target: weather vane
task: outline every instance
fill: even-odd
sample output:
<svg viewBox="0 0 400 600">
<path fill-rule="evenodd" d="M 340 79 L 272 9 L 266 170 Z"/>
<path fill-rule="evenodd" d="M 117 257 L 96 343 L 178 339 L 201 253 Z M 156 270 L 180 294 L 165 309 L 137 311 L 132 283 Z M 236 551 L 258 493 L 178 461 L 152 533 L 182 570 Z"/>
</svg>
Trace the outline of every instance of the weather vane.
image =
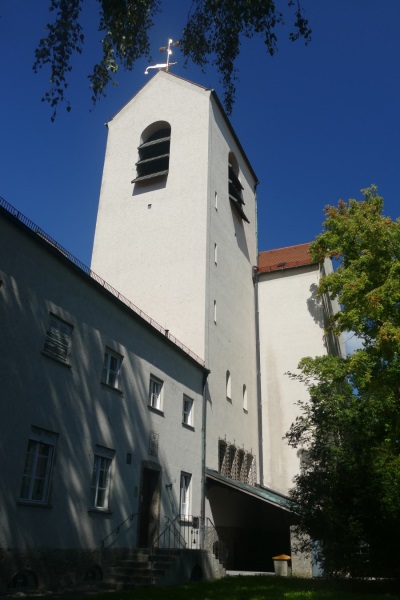
<svg viewBox="0 0 400 600">
<path fill-rule="evenodd" d="M 162 52 L 166 51 L 167 53 L 167 59 L 166 63 L 160 63 L 153 66 L 148 66 L 144 72 L 147 76 L 149 69 L 165 69 L 166 72 L 169 72 L 171 64 L 172 65 L 174 65 L 178 63 L 176 62 L 170 62 L 170 57 L 172 53 L 171 46 L 178 46 L 180 43 L 180 41 L 173 42 L 173 40 L 172 39 L 168 39 L 168 45 L 166 46 L 160 47 L 160 52 Z"/>
</svg>

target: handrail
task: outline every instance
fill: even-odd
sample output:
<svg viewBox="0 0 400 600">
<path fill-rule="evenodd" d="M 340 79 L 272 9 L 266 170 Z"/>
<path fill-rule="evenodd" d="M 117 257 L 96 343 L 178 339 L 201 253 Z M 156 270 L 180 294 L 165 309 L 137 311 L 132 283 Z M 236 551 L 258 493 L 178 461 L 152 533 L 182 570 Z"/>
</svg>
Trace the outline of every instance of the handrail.
<svg viewBox="0 0 400 600">
<path fill-rule="evenodd" d="M 196 516 L 178 514 L 172 521 L 167 515 L 166 517 L 167 523 L 163 530 L 153 543 L 153 549 L 161 548 L 166 549 L 197 549 L 199 546 L 199 525 L 200 519 Z"/>
<path fill-rule="evenodd" d="M 170 523 L 170 528 L 172 528 L 175 538 L 173 539 L 178 539 L 181 548 L 182 547 L 186 547 L 186 543 L 184 538 L 178 530 L 175 524 L 177 522 L 179 515 L 177 515 L 174 520 Z"/>
<path fill-rule="evenodd" d="M 222 565 L 222 566 L 226 567 L 227 556 L 228 554 L 228 549 L 224 541 L 220 539 L 218 532 L 214 524 L 209 517 L 206 518 L 205 533 L 205 549 L 212 553 L 215 557 Z"/>
<path fill-rule="evenodd" d="M 226 567 L 228 552 L 228 548 L 225 542 L 221 540 L 214 524 L 211 519 L 207 517 L 204 524 L 204 548 L 200 548 L 200 530 L 202 526 L 200 522 L 200 517 L 195 516 L 178 514 L 172 521 L 168 516 L 165 517 L 167 522 L 165 527 L 161 533 L 155 540 L 152 546 L 153 555 L 160 549 L 173 551 L 174 550 L 196 550 L 203 549 L 213 554 L 223 567 Z"/>
<path fill-rule="evenodd" d="M 132 513 L 123 521 L 116 527 L 104 538 L 100 541 L 101 548 L 104 548 L 105 542 L 108 538 L 114 534 L 119 534 L 121 527 L 128 521 L 133 521 L 133 518 L 139 514 L 137 513 Z"/>
</svg>

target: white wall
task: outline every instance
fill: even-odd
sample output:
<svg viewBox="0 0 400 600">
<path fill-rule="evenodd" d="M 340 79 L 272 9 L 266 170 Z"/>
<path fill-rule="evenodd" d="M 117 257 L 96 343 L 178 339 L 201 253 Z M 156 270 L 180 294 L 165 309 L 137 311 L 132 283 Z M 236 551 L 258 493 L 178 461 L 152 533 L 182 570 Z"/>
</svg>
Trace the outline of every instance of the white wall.
<svg viewBox="0 0 400 600">
<path fill-rule="evenodd" d="M 297 400 L 307 398 L 307 391 L 302 384 L 289 378 L 287 372 L 296 373 L 300 358 L 325 354 L 322 305 L 315 295 L 320 274 L 318 264 L 313 266 L 282 270 L 260 275 L 259 288 L 260 347 L 264 462 L 264 484 L 282 493 L 286 493 L 291 486 L 294 475 L 298 473 L 300 462 L 298 450 L 289 447 L 284 437 L 298 414 Z"/>
<path fill-rule="evenodd" d="M 3 516 L 0 527 L 0 538 L 5 548 L 100 548 L 100 540 L 130 514 L 140 511 L 140 482 L 142 461 L 153 461 L 162 471 L 160 528 L 165 523 L 164 514 L 174 518 L 179 510 L 180 472 L 192 473 L 192 514 L 200 514 L 202 391 L 203 369 L 121 305 L 31 237 L 0 216 L 1 291 L 2 315 L 0 326 L 0 347 L 2 379 L 2 402 L 0 428 L 3 452 L 0 494 Z M 32 425 L 58 434 L 49 503 L 45 506 L 18 502 L 28 440 Z M 93 456 L 96 444 L 116 450 L 113 463 L 109 514 L 89 511 L 90 486 L 93 467 Z M 74 326 L 69 367 L 42 354 L 50 310 Z M 121 392 L 103 385 L 101 381 L 105 345 L 122 354 Z M 164 381 L 163 415 L 148 409 L 149 379 L 151 373 Z M 183 393 L 194 399 L 194 430 L 182 426 Z M 128 537 L 122 533 L 116 540 L 116 546 L 136 546 L 136 517 Z M 159 450 L 157 458 L 149 455 L 149 432 L 159 434 Z M 127 453 L 132 454 L 132 464 L 126 464 Z M 164 486 L 171 483 L 172 492 Z"/>
<path fill-rule="evenodd" d="M 209 396 L 207 420 L 207 467 L 218 469 L 218 437 L 223 438 L 248 452 L 252 451 L 258 460 L 256 350 L 255 321 L 255 300 L 252 270 L 257 261 L 256 231 L 255 178 L 230 131 L 217 105 L 213 103 L 210 119 L 210 161 L 209 194 L 208 273 L 206 307 L 207 311 L 206 330 L 207 350 L 206 361 L 212 371 L 209 380 Z M 239 177 L 243 187 L 244 211 L 250 222 L 243 221 L 237 214 L 228 196 L 228 157 L 230 152 L 234 153 L 239 164 Z M 231 372 L 232 396 L 231 402 L 226 399 L 226 370 Z M 243 411 L 243 384 L 247 386 L 248 412 Z M 214 243 L 218 244 L 218 260 L 216 266 L 214 260 Z M 214 323 L 213 304 L 217 301 L 217 324 Z M 215 192 L 218 196 L 218 209 L 215 208 Z"/>
<path fill-rule="evenodd" d="M 109 131 L 92 258 L 92 269 L 104 278 L 198 355 L 204 359 L 204 304 L 206 269 L 206 252 L 209 91 L 161 71 L 108 123 Z M 155 121 L 167 121 L 171 126 L 170 165 L 167 179 L 157 183 L 133 184 L 142 132 Z"/>
<path fill-rule="evenodd" d="M 211 92 L 201 87 L 161 71 L 109 122 L 109 134 L 91 267 L 201 357 L 210 370 L 207 429 L 207 465 L 213 469 L 218 467 L 218 437 L 224 437 L 249 451 L 258 452 L 257 425 L 257 389 L 255 347 L 254 285 L 252 279 L 252 269 L 256 264 L 256 235 L 255 178 Z M 142 186 L 129 183 L 135 176 L 135 164 L 141 132 L 150 124 L 162 120 L 171 124 L 171 141 L 169 173 L 165 183 Z M 234 152 L 239 164 L 246 213 L 251 223 L 243 222 L 232 207 L 228 197 L 228 157 L 230 151 Z M 233 398 L 231 403 L 227 402 L 225 384 L 227 369 L 232 373 Z M 243 411 L 243 385 L 247 386 L 248 412 Z M 218 265 L 214 263 L 214 244 L 218 243 Z M 214 300 L 217 307 L 217 324 L 214 323 Z M 215 209 L 215 193 L 218 193 L 218 210 Z"/>
</svg>

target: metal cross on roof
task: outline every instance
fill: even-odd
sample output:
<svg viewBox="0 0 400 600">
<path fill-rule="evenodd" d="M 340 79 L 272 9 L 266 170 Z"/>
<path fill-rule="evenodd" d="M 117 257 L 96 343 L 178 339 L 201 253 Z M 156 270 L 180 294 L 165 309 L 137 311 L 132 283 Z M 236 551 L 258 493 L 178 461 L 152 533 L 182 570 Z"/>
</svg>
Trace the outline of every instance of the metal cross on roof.
<svg viewBox="0 0 400 600">
<path fill-rule="evenodd" d="M 173 42 L 173 39 L 168 39 L 168 43 L 167 46 L 160 47 L 160 52 L 167 51 L 167 59 L 166 63 L 160 63 L 153 66 L 148 66 L 144 72 L 147 76 L 149 69 L 165 69 L 166 72 L 169 72 L 171 65 L 177 64 L 177 62 L 170 62 L 170 57 L 172 53 L 171 46 L 178 46 L 180 43 L 180 41 Z"/>
</svg>

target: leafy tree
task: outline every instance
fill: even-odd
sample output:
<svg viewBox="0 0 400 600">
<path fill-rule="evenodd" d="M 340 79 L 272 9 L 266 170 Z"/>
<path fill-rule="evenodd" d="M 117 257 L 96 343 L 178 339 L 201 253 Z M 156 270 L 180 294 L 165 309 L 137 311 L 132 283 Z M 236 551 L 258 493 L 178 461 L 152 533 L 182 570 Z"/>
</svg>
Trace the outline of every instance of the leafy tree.
<svg viewBox="0 0 400 600">
<path fill-rule="evenodd" d="M 192 0 L 192 6 L 180 41 L 184 56 L 203 68 L 211 60 L 219 71 L 224 88 L 226 110 L 230 112 L 234 101 L 236 76 L 235 61 L 238 56 L 242 37 L 250 38 L 257 34 L 263 36 L 268 54 L 272 56 L 277 48 L 276 26 L 284 24 L 283 14 L 277 7 L 286 4 L 292 8 L 294 16 L 293 30 L 288 35 L 293 41 L 301 37 L 307 42 L 311 39 L 311 31 L 305 18 L 299 0 Z M 156 15 L 161 9 L 161 0 L 99 0 L 99 30 L 102 34 L 102 56 L 89 78 L 93 93 L 92 98 L 94 103 L 103 95 L 109 82 L 116 84 L 115 75 L 120 67 L 131 70 L 138 58 L 149 55 L 149 33 Z M 34 71 L 50 66 L 50 87 L 43 98 L 53 109 L 52 121 L 58 106 L 64 102 L 71 109 L 66 97 L 69 76 L 72 69 L 71 58 L 75 53 L 82 54 L 84 34 L 80 21 L 84 0 L 50 0 L 49 10 L 54 13 L 54 21 L 48 24 L 46 36 L 41 39 L 35 53 Z"/>
<path fill-rule="evenodd" d="M 342 311 L 331 317 L 328 330 L 337 335 L 352 330 L 360 339 L 363 347 L 346 358 L 335 356 L 304 358 L 299 365 L 300 374 L 290 376 L 305 382 L 310 394 L 310 401 L 301 403 L 300 415 L 287 434 L 288 444 L 305 449 L 304 469 L 296 478 L 291 496 L 295 503 L 296 526 L 302 539 L 303 550 L 311 547 L 309 539 L 316 540 L 319 557 L 327 573 L 363 575 L 397 575 L 400 558 L 400 243 L 400 220 L 394 221 L 383 215 L 383 201 L 374 186 L 363 191 L 364 201 L 339 202 L 337 207 L 327 206 L 323 233 L 311 245 L 313 259 L 320 261 L 327 256 L 337 260 L 339 265 L 336 271 L 322 278 L 319 287 L 320 296 L 326 294 L 339 300 Z"/>
</svg>

